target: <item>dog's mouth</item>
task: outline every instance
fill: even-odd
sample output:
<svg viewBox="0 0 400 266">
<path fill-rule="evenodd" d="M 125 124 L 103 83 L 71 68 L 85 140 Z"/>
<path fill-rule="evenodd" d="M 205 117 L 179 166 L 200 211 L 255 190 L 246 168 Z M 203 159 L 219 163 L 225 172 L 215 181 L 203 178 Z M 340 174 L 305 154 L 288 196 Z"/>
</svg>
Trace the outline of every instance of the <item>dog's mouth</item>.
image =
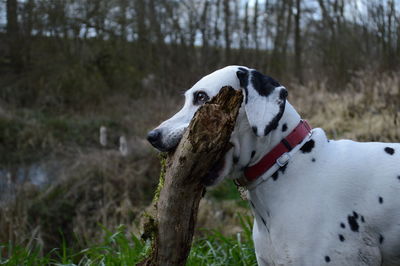
<svg viewBox="0 0 400 266">
<path fill-rule="evenodd" d="M 152 142 L 152 144 L 155 148 L 161 152 L 174 152 L 176 149 L 179 143 L 182 138 L 178 138 L 180 139 L 176 139 L 172 140 L 165 144 L 163 143 L 155 144 L 155 146 Z"/>
<path fill-rule="evenodd" d="M 163 129 L 156 129 L 149 132 L 148 135 L 147 139 L 153 147 L 160 151 L 161 152 L 170 152 L 174 151 L 177 147 L 182 138 L 184 132 L 186 128 L 182 128 L 184 129 L 174 132 L 172 132 L 166 135 Z"/>
<path fill-rule="evenodd" d="M 178 132 L 173 133 L 169 136 L 168 136 L 163 148 L 165 152 L 174 152 L 177 147 L 182 139 L 184 133 L 186 128 L 183 129 Z"/>
<path fill-rule="evenodd" d="M 147 138 L 151 145 L 155 148 L 161 152 L 174 152 L 177 147 L 182 139 L 184 133 L 186 129 L 186 127 L 181 130 L 171 133 L 167 136 L 163 136 L 163 130 L 157 129 L 150 131 Z M 221 174 L 221 170 L 225 167 L 225 159 L 223 155 L 222 158 L 217 162 L 213 166 L 208 172 L 202 179 L 202 183 L 206 186 L 211 186 L 216 184 Z"/>
</svg>

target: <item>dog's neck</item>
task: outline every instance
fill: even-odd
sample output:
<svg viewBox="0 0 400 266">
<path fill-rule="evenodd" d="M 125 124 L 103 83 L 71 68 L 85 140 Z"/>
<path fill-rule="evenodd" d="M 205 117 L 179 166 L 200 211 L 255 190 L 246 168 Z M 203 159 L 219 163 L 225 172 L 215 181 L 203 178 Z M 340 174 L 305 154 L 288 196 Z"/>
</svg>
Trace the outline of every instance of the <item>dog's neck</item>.
<svg viewBox="0 0 400 266">
<path fill-rule="evenodd" d="M 267 136 L 256 139 L 256 147 L 257 147 L 255 155 L 250 162 L 250 165 L 252 165 L 259 161 L 263 156 L 269 152 L 283 139 L 290 134 L 293 130 L 299 123 L 301 119 L 300 115 L 298 113 L 290 103 L 286 102 L 285 110 L 278 124 L 277 128 L 271 131 Z"/>
</svg>

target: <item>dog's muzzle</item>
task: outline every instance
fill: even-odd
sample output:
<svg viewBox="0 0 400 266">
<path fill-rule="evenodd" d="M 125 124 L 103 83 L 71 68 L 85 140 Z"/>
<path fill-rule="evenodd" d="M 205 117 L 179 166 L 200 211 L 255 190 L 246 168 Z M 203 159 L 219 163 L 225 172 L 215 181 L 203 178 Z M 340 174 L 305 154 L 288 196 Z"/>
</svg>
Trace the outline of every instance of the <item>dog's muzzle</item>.
<svg viewBox="0 0 400 266">
<path fill-rule="evenodd" d="M 177 146 L 182 137 L 185 128 L 182 128 L 182 130 L 178 130 L 174 132 L 169 132 L 164 129 L 166 128 L 156 128 L 148 133 L 147 138 L 147 139 L 151 144 L 151 145 L 157 149 L 162 152 L 168 152 L 174 150 Z"/>
<path fill-rule="evenodd" d="M 159 150 L 163 152 L 167 151 L 166 146 L 165 148 L 162 142 L 162 134 L 161 130 L 157 129 L 150 131 L 147 136 L 147 140 L 149 141 L 152 146 Z"/>
</svg>

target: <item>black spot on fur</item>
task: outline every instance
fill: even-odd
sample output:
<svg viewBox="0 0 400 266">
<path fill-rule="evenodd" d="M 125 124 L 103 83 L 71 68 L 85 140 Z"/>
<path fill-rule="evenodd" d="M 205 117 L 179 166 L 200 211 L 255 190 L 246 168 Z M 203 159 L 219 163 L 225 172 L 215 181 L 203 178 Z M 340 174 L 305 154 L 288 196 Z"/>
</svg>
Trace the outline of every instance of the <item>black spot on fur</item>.
<svg viewBox="0 0 400 266">
<path fill-rule="evenodd" d="M 312 158 L 312 162 L 315 162 L 317 160 L 314 158 Z"/>
<path fill-rule="evenodd" d="M 249 71 L 247 69 L 240 67 L 241 68 L 237 68 L 239 69 L 236 73 L 237 76 L 239 80 L 241 88 L 242 87 L 246 87 L 248 84 L 248 75 Z"/>
<path fill-rule="evenodd" d="M 361 222 L 365 223 L 365 221 L 364 216 L 361 216 Z"/>
<path fill-rule="evenodd" d="M 346 227 L 344 223 L 340 223 L 341 228 L 345 228 Z"/>
<path fill-rule="evenodd" d="M 280 86 L 280 85 L 277 81 L 270 77 L 262 74 L 256 70 L 252 70 L 254 71 L 251 71 L 251 82 L 254 88 L 259 94 L 259 95 L 267 97 L 268 96 L 272 93 L 275 88 Z"/>
<path fill-rule="evenodd" d="M 239 159 L 239 157 L 235 156 L 233 158 L 233 163 L 236 164 L 238 163 Z"/>
<path fill-rule="evenodd" d="M 328 264 L 331 260 L 329 256 L 325 256 L 325 260 Z"/>
<path fill-rule="evenodd" d="M 285 132 L 288 128 L 286 123 L 285 122 L 282 126 L 282 132 Z"/>
<path fill-rule="evenodd" d="M 357 213 L 353 212 L 353 216 L 351 215 L 350 215 L 346 218 L 348 218 L 348 223 L 350 227 L 350 229 L 354 232 L 358 232 L 359 230 L 359 225 L 357 221 L 358 216 Z"/>
<path fill-rule="evenodd" d="M 383 204 L 383 198 L 381 197 L 379 197 L 379 203 L 382 204 Z"/>
<path fill-rule="evenodd" d="M 379 238 L 379 243 L 382 244 L 384 240 L 383 234 L 382 236 L 380 233 Z"/>
<path fill-rule="evenodd" d="M 252 129 L 255 135 L 257 135 L 257 131 L 258 131 L 256 126 L 253 126 Z"/>
<path fill-rule="evenodd" d="M 398 178 L 399 181 L 400 179 L 400 175 L 396 177 Z"/>
<path fill-rule="evenodd" d="M 256 151 L 254 149 L 251 154 L 251 158 L 253 158 L 255 155 Z"/>
<path fill-rule="evenodd" d="M 278 127 L 279 121 L 281 118 L 283 114 L 285 109 L 286 101 L 282 101 L 279 107 L 279 111 L 277 115 L 270 121 L 268 125 L 267 124 L 264 130 L 264 136 L 265 136 L 270 132 Z"/>
<path fill-rule="evenodd" d="M 284 174 L 286 169 L 287 169 L 288 163 L 287 164 L 281 167 L 279 171 L 283 172 L 281 173 Z"/>
<path fill-rule="evenodd" d="M 284 88 L 283 87 L 280 91 L 279 99 L 280 98 L 282 100 L 286 100 L 288 96 L 288 93 L 286 89 Z"/>
<path fill-rule="evenodd" d="M 340 234 L 339 235 L 339 239 L 342 243 L 345 239 L 344 236 Z"/>
<path fill-rule="evenodd" d="M 283 175 L 285 171 L 288 165 L 289 164 L 287 164 L 283 166 L 279 169 L 271 176 L 274 181 L 276 181 L 277 180 L 279 176 L 279 172 L 281 172 Z"/>
<path fill-rule="evenodd" d="M 266 222 L 263 217 L 260 216 L 262 221 L 265 226 L 267 226 Z"/>
<path fill-rule="evenodd" d="M 248 83 L 248 79 L 249 71 L 247 69 L 243 68 L 239 68 L 239 71 L 236 72 L 237 77 L 238 77 L 240 84 L 241 87 L 244 88 L 245 92 L 245 102 L 247 105 L 248 99 L 248 87 L 247 89 Z"/>
<path fill-rule="evenodd" d="M 278 179 L 279 175 L 278 171 L 277 171 L 271 176 L 274 181 L 276 181 Z"/>
<path fill-rule="evenodd" d="M 310 153 L 314 147 L 315 145 L 315 141 L 312 139 L 310 140 L 303 145 L 300 149 L 303 153 Z"/>
<path fill-rule="evenodd" d="M 396 152 L 395 151 L 393 148 L 389 147 L 385 147 L 385 149 L 384 149 L 386 153 L 387 153 L 391 155 L 392 155 Z"/>
</svg>

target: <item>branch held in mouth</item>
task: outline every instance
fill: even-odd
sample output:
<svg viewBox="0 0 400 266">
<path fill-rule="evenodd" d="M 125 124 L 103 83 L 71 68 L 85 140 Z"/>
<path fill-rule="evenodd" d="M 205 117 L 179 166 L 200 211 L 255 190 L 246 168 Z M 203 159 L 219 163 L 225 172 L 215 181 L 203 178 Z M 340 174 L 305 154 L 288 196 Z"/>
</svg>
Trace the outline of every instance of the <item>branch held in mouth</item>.
<svg viewBox="0 0 400 266">
<path fill-rule="evenodd" d="M 143 265 L 184 265 L 189 254 L 196 222 L 199 203 L 205 188 L 203 180 L 206 174 L 220 161 L 231 146 L 229 142 L 243 98 L 242 93 L 230 87 L 223 87 L 213 99 L 199 108 L 176 149 L 173 153 L 168 155 L 165 173 L 164 185 L 161 190 L 157 204 L 156 227 L 153 238 L 153 246 L 150 256 L 139 264 Z"/>
</svg>

